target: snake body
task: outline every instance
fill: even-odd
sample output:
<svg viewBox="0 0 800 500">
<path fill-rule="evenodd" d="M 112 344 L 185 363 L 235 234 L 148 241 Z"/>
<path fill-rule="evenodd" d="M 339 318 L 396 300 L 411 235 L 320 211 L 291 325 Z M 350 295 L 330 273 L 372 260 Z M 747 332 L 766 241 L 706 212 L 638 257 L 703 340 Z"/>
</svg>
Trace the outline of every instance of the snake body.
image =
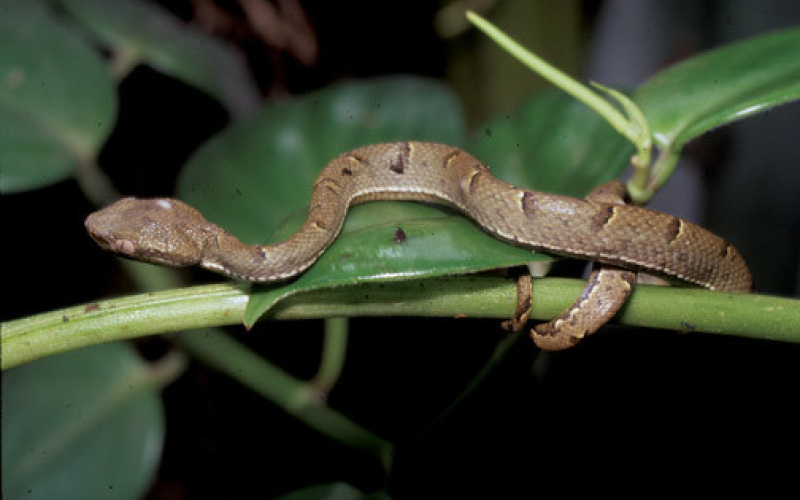
<svg viewBox="0 0 800 500">
<path fill-rule="evenodd" d="M 492 176 L 488 168 L 467 152 L 444 144 L 417 142 L 400 142 L 369 145 L 343 154 L 329 162 L 315 181 L 307 220 L 298 232 L 279 244 L 265 246 L 244 244 L 226 231 L 206 221 L 198 211 L 177 200 L 127 198 L 88 216 L 86 229 L 101 246 L 136 259 L 175 266 L 197 265 L 241 280 L 267 282 L 290 279 L 310 267 L 338 235 L 350 205 L 375 200 L 414 200 L 449 205 L 471 217 L 483 230 L 500 239 L 521 247 L 608 264 L 630 271 L 644 270 L 712 289 L 733 292 L 749 291 L 752 287 L 752 277 L 741 255 L 725 240 L 692 223 L 656 211 L 612 202 L 601 194 L 580 199 L 531 191 L 510 185 Z"/>
</svg>

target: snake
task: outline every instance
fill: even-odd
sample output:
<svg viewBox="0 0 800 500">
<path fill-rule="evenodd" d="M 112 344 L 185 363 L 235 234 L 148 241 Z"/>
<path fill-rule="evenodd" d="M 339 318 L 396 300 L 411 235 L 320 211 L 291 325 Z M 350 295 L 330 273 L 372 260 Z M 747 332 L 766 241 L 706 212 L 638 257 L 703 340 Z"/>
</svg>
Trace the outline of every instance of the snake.
<svg viewBox="0 0 800 500">
<path fill-rule="evenodd" d="M 566 310 L 550 322 L 534 327 L 530 334 L 538 346 L 551 351 L 570 347 L 608 322 L 627 301 L 639 271 L 724 292 L 751 292 L 752 276 L 741 254 L 730 243 L 697 225 L 668 214 L 625 203 L 625 185 L 618 180 L 599 186 L 583 199 L 524 189 L 507 183 L 492 175 L 488 167 L 464 150 L 444 144 L 408 141 L 367 145 L 339 155 L 324 167 L 314 183 L 306 221 L 296 233 L 276 245 L 247 245 L 227 231 L 206 220 L 198 210 L 174 198 L 124 198 L 88 216 L 84 224 L 90 236 L 103 248 L 140 261 L 178 267 L 197 265 L 235 279 L 253 282 L 275 282 L 292 279 L 310 267 L 338 236 L 350 206 L 371 201 L 394 200 L 425 202 L 449 206 L 471 218 L 480 229 L 501 240 L 531 250 L 596 262 L 582 295 Z"/>
</svg>

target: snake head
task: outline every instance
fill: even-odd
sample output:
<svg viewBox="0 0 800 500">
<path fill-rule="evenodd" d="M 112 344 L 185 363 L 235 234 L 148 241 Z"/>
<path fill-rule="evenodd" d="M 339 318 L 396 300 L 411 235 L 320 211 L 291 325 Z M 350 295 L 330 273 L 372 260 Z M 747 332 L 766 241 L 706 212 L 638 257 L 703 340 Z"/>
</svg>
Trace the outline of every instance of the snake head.
<svg viewBox="0 0 800 500">
<path fill-rule="evenodd" d="M 89 234 L 102 248 L 107 249 L 126 257 L 153 263 L 178 267 L 193 265 L 200 262 L 209 233 L 210 225 L 198 211 L 177 200 L 165 198 L 141 199 L 130 197 L 121 200 L 103 209 L 89 215 L 85 221 L 85 226 Z"/>
</svg>

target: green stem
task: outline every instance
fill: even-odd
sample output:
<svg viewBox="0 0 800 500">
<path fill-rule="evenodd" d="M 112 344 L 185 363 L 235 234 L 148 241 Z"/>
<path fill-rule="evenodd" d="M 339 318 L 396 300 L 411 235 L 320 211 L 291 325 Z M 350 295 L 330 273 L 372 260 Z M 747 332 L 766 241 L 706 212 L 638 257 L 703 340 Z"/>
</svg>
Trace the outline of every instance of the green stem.
<svg viewBox="0 0 800 500">
<path fill-rule="evenodd" d="M 94 157 L 87 157 L 80 162 L 74 172 L 74 177 L 86 197 L 96 206 L 102 206 L 110 203 L 121 197 L 105 174 L 99 168 Z"/>
<path fill-rule="evenodd" d="M 182 375 L 188 365 L 189 361 L 185 353 L 178 350 L 172 350 L 158 360 L 150 363 L 148 372 L 150 377 L 154 383 L 163 388 L 169 385 Z"/>
<path fill-rule="evenodd" d="M 349 322 L 347 318 L 341 317 L 334 317 L 325 320 L 325 337 L 321 362 L 318 372 L 311 383 L 321 394 L 328 394 L 340 376 L 345 363 L 348 335 Z"/>
<path fill-rule="evenodd" d="M 617 101 L 627 113 L 627 117 L 605 99 L 526 49 L 492 24 L 474 12 L 468 11 L 465 15 L 471 22 L 510 54 L 532 70 L 588 106 L 601 116 L 616 130 L 634 144 L 637 150 L 631 161 L 634 168 L 634 175 L 627 185 L 632 200 L 640 205 L 652 199 L 654 192 L 650 187 L 650 167 L 653 144 L 652 137 L 648 123 L 640 108 L 629 98 L 622 93 L 594 82 L 592 84 L 606 93 Z"/>
<path fill-rule="evenodd" d="M 270 364 L 264 362 L 263 358 L 227 335 L 215 329 L 207 329 L 177 336 L 175 341 L 196 358 L 243 384 L 274 403 L 312 428 L 337 441 L 376 456 L 389 470 L 394 446 L 376 435 L 356 424 L 340 413 L 330 409 L 324 403 L 324 399 L 315 386 L 301 382 Z"/>
<path fill-rule="evenodd" d="M 248 299 L 249 285 L 215 285 L 191 288 L 182 288 L 106 300 L 49 312 L 12 321 L 2 324 L 2 367 L 5 369 L 49 355 L 99 343 L 156 334 L 180 331 L 200 327 L 228 325 L 238 323 Z"/>
<path fill-rule="evenodd" d="M 123 80 L 142 62 L 142 55 L 138 48 L 132 44 L 125 42 L 115 45 L 110 62 L 109 69 L 112 77 L 119 83 Z"/>
<path fill-rule="evenodd" d="M 467 11 L 466 16 L 471 22 L 510 54 L 532 70 L 588 106 L 600 115 L 615 129 L 621 134 L 636 144 L 638 139 L 629 125 L 628 119 L 624 116 L 613 106 L 588 88 L 537 56 L 515 41 L 481 16 L 471 11 Z"/>
<path fill-rule="evenodd" d="M 652 171 L 653 173 L 648 187 L 650 191 L 654 192 L 660 189 L 671 176 L 678 163 L 680 155 L 680 151 L 675 151 L 666 147 L 666 149 L 662 149 L 654 164 Z"/>
<path fill-rule="evenodd" d="M 430 422 L 420 434 L 421 435 L 433 432 L 437 426 L 441 424 L 492 374 L 500 363 L 504 360 L 511 348 L 520 341 L 525 329 L 519 331 L 510 333 L 497 343 L 489 360 L 484 364 L 480 370 L 460 392 L 458 396 L 448 404 L 447 408 L 443 411 L 431 422 Z"/>
<path fill-rule="evenodd" d="M 248 297 L 248 286 L 241 284 L 221 284 L 179 289 L 108 300 L 19 319 L 2 324 L 2 368 L 7 369 L 44 356 L 102 342 L 202 327 L 241 324 Z M 292 296 L 274 307 L 265 319 L 296 319 L 365 316 L 410 316 L 511 318 L 516 302 L 516 287 L 512 279 L 484 276 L 463 276 L 391 283 L 379 283 L 320 290 Z M 686 331 L 716 333 L 800 343 L 800 300 L 750 294 L 731 294 L 692 288 L 662 287 L 639 285 L 617 320 L 622 324 Z M 538 319 L 552 318 L 569 306 L 585 285 L 585 281 L 554 278 L 533 279 L 532 317 Z"/>
</svg>

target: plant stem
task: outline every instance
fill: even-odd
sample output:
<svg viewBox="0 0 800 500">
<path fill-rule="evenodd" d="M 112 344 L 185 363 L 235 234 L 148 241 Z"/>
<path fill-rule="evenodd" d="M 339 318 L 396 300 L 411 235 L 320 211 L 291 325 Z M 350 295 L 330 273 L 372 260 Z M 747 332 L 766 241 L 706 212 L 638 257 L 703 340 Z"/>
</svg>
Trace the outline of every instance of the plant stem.
<svg viewBox="0 0 800 500">
<path fill-rule="evenodd" d="M 103 301 L 15 320 L 2 324 L 2 368 L 7 369 L 44 356 L 102 342 L 202 327 L 240 324 L 246 306 L 248 286 L 243 284 L 221 284 L 179 289 Z M 290 297 L 273 308 L 265 319 L 296 319 L 365 316 L 414 316 L 511 318 L 516 300 L 516 287 L 512 279 L 488 276 L 461 276 L 455 277 L 373 284 L 318 290 Z M 696 332 L 717 333 L 800 343 L 800 300 L 750 294 L 730 294 L 694 288 L 662 287 L 639 285 L 616 321 L 622 324 Z M 544 278 L 533 280 L 532 319 L 550 319 L 563 310 L 580 294 L 586 282 L 571 279 Z"/>
<path fill-rule="evenodd" d="M 662 187 L 671 176 L 679 160 L 680 150 L 676 151 L 668 147 L 661 149 L 653 167 L 650 182 L 649 190 L 656 191 Z"/>
<path fill-rule="evenodd" d="M 349 322 L 347 318 L 341 317 L 334 317 L 325 320 L 325 338 L 321 362 L 318 372 L 311 383 L 321 394 L 327 394 L 335 384 L 341 374 L 345 361 L 347 346 Z"/>
<path fill-rule="evenodd" d="M 588 106 L 600 115 L 616 130 L 635 144 L 637 143 L 637 139 L 626 118 L 613 106 L 586 87 L 529 51 L 485 19 L 472 11 L 467 11 L 466 16 L 472 23 L 510 54 L 532 70 Z"/>
<path fill-rule="evenodd" d="M 644 204 L 652 198 L 654 191 L 650 189 L 650 167 L 653 144 L 649 126 L 643 113 L 633 101 L 621 92 L 594 82 L 592 84 L 618 101 L 627 114 L 626 118 L 619 110 L 586 86 L 575 80 L 526 49 L 488 21 L 472 11 L 467 11 L 466 16 L 471 22 L 510 54 L 529 68 L 592 109 L 602 117 L 616 130 L 634 144 L 637 150 L 631 161 L 634 168 L 634 175 L 627 185 L 632 200 L 638 204 Z"/>
<path fill-rule="evenodd" d="M 234 379 L 271 401 L 309 426 L 334 440 L 369 453 L 379 458 L 386 468 L 389 469 L 394 447 L 388 442 L 353 422 L 343 415 L 327 407 L 322 396 L 314 385 L 301 382 L 269 363 L 264 362 L 263 358 L 248 348 L 216 329 L 205 329 L 177 336 L 174 340 L 196 358 Z"/>
<path fill-rule="evenodd" d="M 2 367 L 5 369 L 49 355 L 104 342 L 202 327 L 227 325 L 239 322 L 248 298 L 248 285 L 238 284 L 183 288 L 106 300 L 49 312 L 12 321 L 2 324 Z"/>
</svg>

